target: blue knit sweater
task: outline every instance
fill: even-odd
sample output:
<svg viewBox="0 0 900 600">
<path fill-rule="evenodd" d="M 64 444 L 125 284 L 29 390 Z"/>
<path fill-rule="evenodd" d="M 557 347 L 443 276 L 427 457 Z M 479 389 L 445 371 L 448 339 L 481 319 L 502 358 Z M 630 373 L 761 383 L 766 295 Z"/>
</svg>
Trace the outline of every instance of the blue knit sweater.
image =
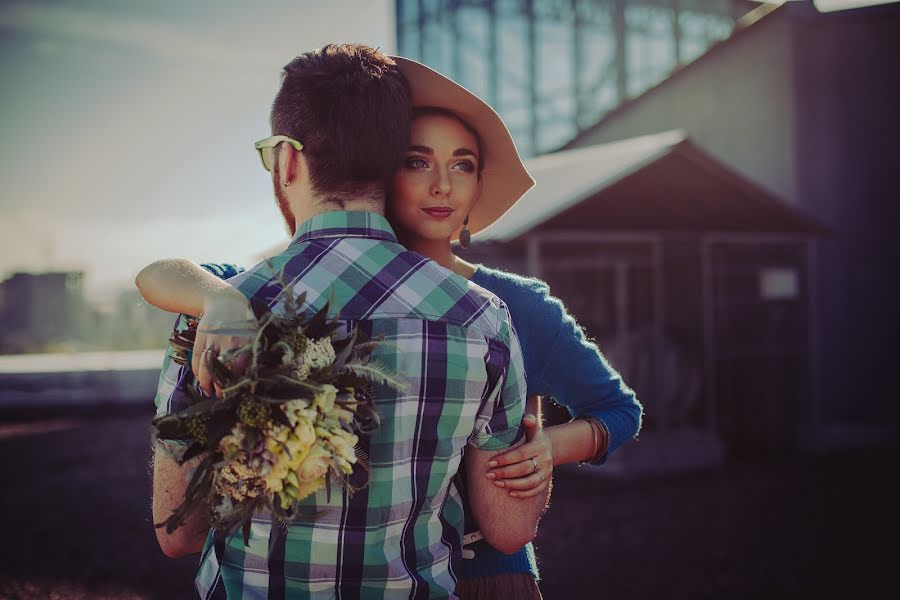
<svg viewBox="0 0 900 600">
<path fill-rule="evenodd" d="M 521 346 L 529 395 L 551 396 L 574 416 L 591 415 L 603 421 L 610 433 L 609 449 L 595 464 L 604 464 L 614 450 L 637 434 L 641 426 L 642 408 L 634 393 L 605 359 L 596 345 L 587 339 L 582 329 L 567 311 L 560 300 L 550 295 L 548 285 L 541 281 L 479 266 L 472 277 L 473 282 L 495 294 L 506 303 Z M 481 541 L 466 547 L 475 551 L 475 558 L 463 561 L 463 577 L 489 576 L 504 573 L 529 572 L 538 577 L 533 547 L 529 544 L 517 553 L 507 556 Z"/>
</svg>

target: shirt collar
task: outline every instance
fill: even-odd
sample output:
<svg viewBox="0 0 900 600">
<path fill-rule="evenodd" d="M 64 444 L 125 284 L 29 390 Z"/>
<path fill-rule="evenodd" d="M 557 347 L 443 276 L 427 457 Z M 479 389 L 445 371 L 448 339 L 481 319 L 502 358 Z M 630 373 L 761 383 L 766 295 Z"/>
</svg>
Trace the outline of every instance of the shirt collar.
<svg viewBox="0 0 900 600">
<path fill-rule="evenodd" d="M 315 215 L 299 225 L 292 240 L 291 245 L 315 239 L 354 237 L 383 240 L 398 243 L 395 232 L 384 216 L 372 212 L 362 211 L 329 211 Z"/>
</svg>

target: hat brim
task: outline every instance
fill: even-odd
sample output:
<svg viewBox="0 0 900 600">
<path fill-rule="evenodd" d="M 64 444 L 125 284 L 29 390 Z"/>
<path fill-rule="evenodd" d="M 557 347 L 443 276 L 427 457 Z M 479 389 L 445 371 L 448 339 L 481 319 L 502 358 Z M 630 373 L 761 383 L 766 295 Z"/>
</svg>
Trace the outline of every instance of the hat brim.
<svg viewBox="0 0 900 600">
<path fill-rule="evenodd" d="M 481 138 L 484 167 L 482 173 L 482 191 L 479 199 L 469 214 L 468 227 L 473 236 L 486 229 L 510 209 L 535 183 L 525 167 L 509 131 L 500 117 L 489 105 L 472 92 L 445 76 L 425 65 L 403 57 L 391 56 L 409 82 L 414 107 L 436 107 L 448 110 L 456 114 L 476 130 Z M 452 242 L 458 238 L 458 231 L 453 234 Z"/>
</svg>

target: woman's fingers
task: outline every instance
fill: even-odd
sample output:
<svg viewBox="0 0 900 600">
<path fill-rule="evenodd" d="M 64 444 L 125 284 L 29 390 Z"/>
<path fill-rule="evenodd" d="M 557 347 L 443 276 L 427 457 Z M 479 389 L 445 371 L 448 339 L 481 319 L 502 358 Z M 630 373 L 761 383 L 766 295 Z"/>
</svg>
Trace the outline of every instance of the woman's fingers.
<svg viewBox="0 0 900 600">
<path fill-rule="evenodd" d="M 533 456 L 539 455 L 543 449 L 544 443 L 540 441 L 538 442 L 532 442 L 535 433 L 541 429 L 537 424 L 537 420 L 535 416 L 531 414 L 525 414 L 521 422 L 525 428 L 525 438 L 523 442 L 512 447 L 494 456 L 488 464 L 489 467 L 502 466 L 522 462 Z"/>
<path fill-rule="evenodd" d="M 537 418 L 534 414 L 526 413 L 522 419 L 522 424 L 525 428 L 526 439 L 530 440 L 534 436 L 535 432 L 539 429 Z"/>
<path fill-rule="evenodd" d="M 214 391 L 217 396 L 221 394 L 221 386 L 215 383 L 212 373 L 212 366 L 210 360 L 217 360 L 219 355 L 233 349 L 243 347 L 252 339 L 248 336 L 236 336 L 211 333 L 203 333 L 198 331 L 195 343 L 191 366 L 198 384 L 205 394 L 212 395 Z M 241 374 L 250 362 L 250 351 L 240 353 L 233 357 L 233 367 L 235 374 Z"/>
<path fill-rule="evenodd" d="M 540 486 L 546 482 L 549 476 L 539 472 L 523 477 L 495 482 L 495 485 L 514 491 L 516 495 L 522 492 L 529 491 Z"/>
<path fill-rule="evenodd" d="M 500 467 L 519 463 L 539 454 L 543 449 L 543 444 L 539 442 L 534 442 L 528 441 L 520 445 L 512 448 L 496 455 L 488 462 L 488 467 Z"/>
<path fill-rule="evenodd" d="M 207 334 L 198 331 L 196 335 L 194 345 L 192 350 L 191 369 L 196 380 L 199 376 L 202 356 L 207 344 Z"/>
<path fill-rule="evenodd" d="M 488 479 L 500 480 L 524 477 L 533 473 L 540 469 L 540 460 L 535 456 L 534 459 L 530 458 L 525 460 L 508 466 L 495 468 L 488 471 L 487 475 Z"/>
<path fill-rule="evenodd" d="M 233 372 L 237 375 L 241 375 L 249 365 L 252 357 L 252 352 L 248 349 L 247 349 L 236 354 L 233 361 Z"/>
<path fill-rule="evenodd" d="M 241 375 L 249 364 L 251 359 L 251 353 L 249 349 L 238 352 L 230 352 L 243 348 L 251 341 L 251 337 L 230 336 L 224 339 L 224 343 L 219 346 L 219 356 L 226 361 L 231 370 L 234 375 Z M 222 397 L 222 386 L 213 379 L 213 385 L 217 397 Z"/>
<path fill-rule="evenodd" d="M 209 345 L 202 352 L 200 360 L 200 369 L 197 375 L 197 382 L 201 389 L 206 395 L 211 396 L 214 394 L 214 390 L 212 372 L 212 361 L 217 359 L 219 351 L 217 347 Z"/>
<path fill-rule="evenodd" d="M 512 497 L 522 499 L 531 497 L 536 495 L 544 491 L 550 484 L 549 480 L 542 482 L 537 486 L 529 490 L 524 490 L 512 491 L 508 494 Z"/>
<path fill-rule="evenodd" d="M 526 476 L 507 480 L 500 482 L 496 482 L 498 485 L 502 483 L 504 488 L 512 490 L 528 490 L 538 486 L 546 480 L 546 475 L 536 472 Z"/>
<path fill-rule="evenodd" d="M 486 474 L 487 478 L 493 480 L 495 486 L 510 490 L 510 496 L 518 498 L 528 498 L 544 491 L 547 487 L 553 465 L 547 435 L 541 435 L 542 430 L 535 415 L 526 413 L 521 421 L 525 431 L 525 442 L 495 456 L 487 463 L 490 469 Z"/>
</svg>

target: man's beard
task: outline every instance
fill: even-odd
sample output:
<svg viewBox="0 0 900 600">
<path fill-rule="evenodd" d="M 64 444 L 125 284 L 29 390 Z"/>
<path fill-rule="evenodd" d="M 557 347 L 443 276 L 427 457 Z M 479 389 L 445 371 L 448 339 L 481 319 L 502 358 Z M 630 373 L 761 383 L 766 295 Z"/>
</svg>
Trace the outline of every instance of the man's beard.
<svg viewBox="0 0 900 600">
<path fill-rule="evenodd" d="M 280 184 L 281 180 L 276 163 L 274 170 L 273 185 L 275 195 L 278 207 L 283 217 L 290 236 L 294 236 L 296 229 L 296 220 L 294 215 L 290 208 L 287 198 Z"/>
</svg>

